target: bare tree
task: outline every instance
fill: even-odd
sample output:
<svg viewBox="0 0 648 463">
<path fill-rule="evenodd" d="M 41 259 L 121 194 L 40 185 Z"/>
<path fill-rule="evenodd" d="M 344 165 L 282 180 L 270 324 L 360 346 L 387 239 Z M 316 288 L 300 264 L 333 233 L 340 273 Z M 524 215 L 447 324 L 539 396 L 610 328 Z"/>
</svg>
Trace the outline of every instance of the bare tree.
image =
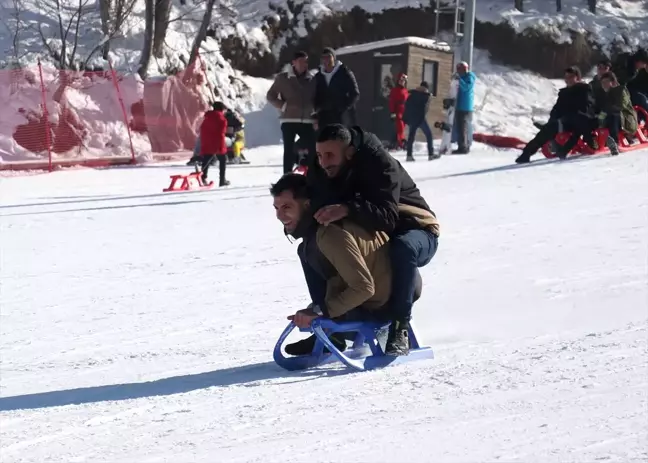
<svg viewBox="0 0 648 463">
<path fill-rule="evenodd" d="M 146 79 L 151 58 L 153 46 L 156 0 L 145 0 L 145 30 L 143 47 L 138 70 L 138 73 L 142 79 Z"/>
<path fill-rule="evenodd" d="M 518 11 L 523 12 L 524 10 L 523 0 L 514 0 L 514 6 Z"/>
<path fill-rule="evenodd" d="M 153 43 L 153 55 L 160 59 L 163 55 L 164 45 L 168 28 L 170 22 L 171 6 L 171 0 L 156 0 L 155 11 L 155 19 Z"/>
<path fill-rule="evenodd" d="M 590 12 L 594 14 L 596 14 L 597 0 L 588 0 L 588 7 Z"/>
<path fill-rule="evenodd" d="M 207 0 L 204 14 L 199 28 L 194 39 L 191 50 L 189 60 L 190 65 L 193 63 L 197 56 L 201 43 L 205 40 L 207 32 L 211 23 L 212 16 L 214 7 L 216 3 L 216 0 Z"/>
<path fill-rule="evenodd" d="M 562 0 L 556 0 L 556 10 L 557 12 L 561 12 L 562 10 Z"/>
<path fill-rule="evenodd" d="M 99 0 L 99 6 L 101 21 L 101 27 L 104 40 L 101 48 L 101 52 L 103 59 L 107 59 L 110 51 L 110 46 L 111 40 L 105 40 L 106 36 L 110 39 L 122 35 L 123 26 L 131 14 L 136 3 L 136 0 Z"/>
<path fill-rule="evenodd" d="M 12 0 L 11 7 L 3 6 L 2 7 L 0 15 L 2 25 L 7 29 L 12 38 L 12 48 L 11 53 L 14 65 L 18 65 L 26 53 L 21 46 L 21 38 L 22 34 L 27 28 L 27 24 L 23 19 L 26 9 L 21 0 Z"/>
</svg>

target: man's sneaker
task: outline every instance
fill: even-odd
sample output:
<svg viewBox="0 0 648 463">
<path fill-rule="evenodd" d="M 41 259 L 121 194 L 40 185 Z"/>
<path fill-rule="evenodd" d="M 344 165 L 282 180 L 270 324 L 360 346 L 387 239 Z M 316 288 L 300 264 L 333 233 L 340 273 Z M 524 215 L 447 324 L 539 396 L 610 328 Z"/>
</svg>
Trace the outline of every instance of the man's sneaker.
<svg viewBox="0 0 648 463">
<path fill-rule="evenodd" d="M 308 355 L 312 353 L 317 337 L 313 335 L 307 338 L 294 343 L 289 344 L 285 346 L 285 351 L 288 355 L 299 356 Z M 336 333 L 329 336 L 329 340 L 333 343 L 334 346 L 342 352 L 346 349 L 346 342 L 341 334 L 342 333 Z M 324 353 L 329 353 L 329 350 L 325 346 Z"/>
<path fill-rule="evenodd" d="M 610 136 L 609 135 L 606 141 L 606 144 L 612 156 L 616 156 L 619 155 L 619 149 L 617 144 L 615 140 Z"/>
<path fill-rule="evenodd" d="M 385 348 L 385 354 L 390 355 L 401 356 L 408 355 L 410 349 L 408 332 L 409 328 L 409 322 L 393 321 L 389 328 L 389 333 Z"/>
<path fill-rule="evenodd" d="M 406 162 L 414 162 L 415 160 L 416 159 L 412 156 L 407 156 L 406 158 Z"/>
</svg>

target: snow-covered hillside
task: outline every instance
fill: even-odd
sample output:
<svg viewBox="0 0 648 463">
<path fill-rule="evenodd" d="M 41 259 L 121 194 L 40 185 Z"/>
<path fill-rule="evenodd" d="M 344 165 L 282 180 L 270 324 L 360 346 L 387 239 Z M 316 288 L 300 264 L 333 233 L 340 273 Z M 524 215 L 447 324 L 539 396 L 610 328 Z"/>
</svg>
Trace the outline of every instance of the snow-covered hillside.
<svg viewBox="0 0 648 463">
<path fill-rule="evenodd" d="M 92 170 L 81 169 L 0 180 L 0 282 L 0 453 L 3 462 L 177 462 L 200 461 L 310 463 L 330 461 L 417 462 L 510 461 L 523 462 L 647 461 L 648 455 L 648 289 L 647 152 L 511 166 L 514 154 L 480 150 L 427 163 L 425 154 L 407 167 L 442 222 L 439 254 L 421 271 L 426 286 L 413 314 L 423 342 L 434 347 L 437 359 L 361 374 L 349 374 L 334 367 L 301 373 L 286 373 L 272 363 L 271 351 L 288 315 L 307 304 L 306 290 L 296 252 L 275 217 L 267 186 L 281 175 L 281 147 L 250 150 L 251 165 L 228 168 L 231 188 L 171 195 L 162 193 L 170 174 L 188 171 L 183 164 Z"/>
<path fill-rule="evenodd" d="M 597 0 L 597 14 L 589 12 L 586 0 L 562 0 L 562 13 L 556 13 L 556 2 L 543 0 L 524 0 L 524 12 L 517 11 L 512 0 L 478 0 L 477 4 L 476 17 L 478 21 L 497 24 L 504 22 L 509 24 L 518 32 L 534 30 L 550 34 L 556 42 L 571 42 L 571 31 L 583 34 L 609 52 L 613 47 L 619 50 L 633 51 L 640 46 L 648 46 L 648 6 L 644 0 Z M 348 11 L 357 5 L 371 13 L 378 13 L 386 9 L 426 6 L 430 3 L 416 0 L 296 0 L 296 4 L 305 4 L 296 32 L 303 37 L 306 33 L 304 20 L 314 21 L 321 17 L 343 11 Z M 254 40 L 261 37 L 255 21 L 248 21 L 244 24 Z M 257 18 L 261 17 L 259 4 L 255 4 L 242 7 L 251 17 Z"/>
</svg>

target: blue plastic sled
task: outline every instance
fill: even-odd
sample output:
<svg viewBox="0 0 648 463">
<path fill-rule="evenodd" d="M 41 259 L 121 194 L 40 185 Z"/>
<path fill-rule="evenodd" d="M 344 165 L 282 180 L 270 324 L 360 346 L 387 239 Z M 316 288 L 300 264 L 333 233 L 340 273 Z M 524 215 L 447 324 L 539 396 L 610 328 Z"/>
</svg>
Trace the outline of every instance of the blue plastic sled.
<svg viewBox="0 0 648 463">
<path fill-rule="evenodd" d="M 364 371 L 417 360 L 434 358 L 433 350 L 429 347 L 420 347 L 413 330 L 410 325 L 409 335 L 411 348 L 408 356 L 398 356 L 384 355 L 384 343 L 390 323 L 362 322 L 349 322 L 337 323 L 327 318 L 317 318 L 311 323 L 311 327 L 299 331 L 313 333 L 317 338 L 312 354 L 303 356 L 287 356 L 283 354 L 282 347 L 284 342 L 292 331 L 297 328 L 292 322 L 288 325 L 275 345 L 273 356 L 276 363 L 283 368 L 290 371 L 303 370 L 339 361 L 351 369 L 358 371 Z M 327 336 L 337 332 L 356 332 L 356 336 L 352 347 L 343 352 L 336 348 Z M 325 346 L 330 353 L 324 353 Z"/>
</svg>

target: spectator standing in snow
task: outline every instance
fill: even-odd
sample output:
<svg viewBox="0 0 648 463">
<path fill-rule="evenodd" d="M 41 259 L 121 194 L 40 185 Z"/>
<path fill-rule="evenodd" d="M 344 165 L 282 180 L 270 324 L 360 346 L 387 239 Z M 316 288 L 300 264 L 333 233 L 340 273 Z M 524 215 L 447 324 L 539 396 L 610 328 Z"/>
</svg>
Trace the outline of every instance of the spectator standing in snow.
<svg viewBox="0 0 648 463">
<path fill-rule="evenodd" d="M 458 141 L 458 149 L 452 152 L 454 154 L 468 154 L 471 146 L 470 134 L 471 132 L 470 128 L 474 109 L 474 89 L 476 78 L 475 74 L 469 70 L 468 63 L 461 61 L 456 67 L 458 82 L 458 86 L 457 97 L 455 105 L 455 119 L 454 123 L 457 127 Z"/>
<path fill-rule="evenodd" d="M 308 55 L 302 51 L 296 52 L 291 64 L 287 69 L 276 76 L 272 85 L 267 93 L 267 101 L 280 111 L 280 117 L 284 151 L 283 162 L 284 173 L 291 172 L 297 161 L 294 148 L 295 138 L 298 136 L 308 144 L 311 158 L 315 158 L 315 137 L 313 112 L 313 102 L 315 98 L 316 84 L 314 73 L 308 70 Z"/>
<path fill-rule="evenodd" d="M 417 130 L 421 128 L 426 138 L 429 161 L 439 157 L 434 155 L 432 132 L 426 118 L 430 104 L 431 96 L 428 83 L 423 81 L 418 88 L 411 91 L 404 106 L 403 122 L 409 126 L 409 133 L 407 143 L 407 154 L 406 161 L 414 161 L 413 152 L 413 146 L 415 139 Z"/>
<path fill-rule="evenodd" d="M 219 186 L 226 186 L 230 184 L 225 178 L 227 147 L 226 142 L 227 121 L 224 114 L 225 106 L 222 102 L 216 102 L 212 104 L 212 109 L 206 112 L 204 120 L 201 125 L 200 130 L 200 151 L 202 159 L 202 182 L 207 185 L 208 170 L 215 158 L 218 158 L 219 168 Z"/>
<path fill-rule="evenodd" d="M 320 71 L 316 76 L 316 91 L 314 105 L 319 129 L 330 124 L 343 124 L 349 126 L 356 126 L 355 106 L 359 98 L 360 93 L 355 76 L 349 68 L 336 58 L 335 53 L 331 48 L 325 48 L 322 53 Z"/>
<path fill-rule="evenodd" d="M 405 104 L 409 95 L 407 88 L 408 78 L 403 72 L 397 75 L 397 84 L 391 89 L 389 97 L 389 109 L 391 117 L 394 122 L 395 134 L 395 149 L 403 149 L 405 142 L 405 122 L 403 121 L 403 117 L 405 110 Z"/>
</svg>

